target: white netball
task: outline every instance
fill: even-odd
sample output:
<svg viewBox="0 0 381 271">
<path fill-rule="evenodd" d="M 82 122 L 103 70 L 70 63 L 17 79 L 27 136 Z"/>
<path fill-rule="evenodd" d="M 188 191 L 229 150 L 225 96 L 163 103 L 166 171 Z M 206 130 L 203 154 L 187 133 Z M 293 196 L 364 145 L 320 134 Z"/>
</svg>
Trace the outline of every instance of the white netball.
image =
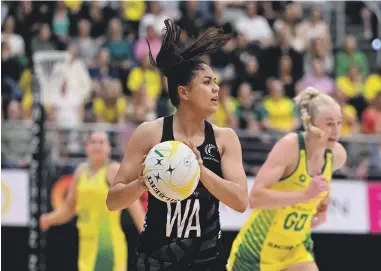
<svg viewBox="0 0 381 271">
<path fill-rule="evenodd" d="M 151 149 L 147 155 L 143 172 L 145 179 L 145 183 L 148 188 L 150 193 L 158 199 L 164 202 L 175 202 L 183 200 L 189 197 L 195 190 L 198 184 L 200 176 L 200 168 L 195 153 L 185 144 L 178 141 L 167 141 L 158 144 Z"/>
</svg>

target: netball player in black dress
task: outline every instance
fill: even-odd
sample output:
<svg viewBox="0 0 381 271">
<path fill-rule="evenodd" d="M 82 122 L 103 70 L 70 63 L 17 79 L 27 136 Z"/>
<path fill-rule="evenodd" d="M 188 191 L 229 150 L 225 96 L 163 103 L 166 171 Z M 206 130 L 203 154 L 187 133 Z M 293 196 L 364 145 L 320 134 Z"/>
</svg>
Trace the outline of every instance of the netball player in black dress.
<svg viewBox="0 0 381 271">
<path fill-rule="evenodd" d="M 167 77 L 169 94 L 172 104 L 178 108 L 174 115 L 141 124 L 136 130 L 127 144 L 122 164 L 109 191 L 107 205 L 110 210 L 117 210 L 128 208 L 147 189 L 141 175 L 145 154 L 159 142 L 174 140 L 185 142 L 192 147 L 199 160 L 201 168 L 200 182 L 194 193 L 187 199 L 177 203 L 164 203 L 150 195 L 149 197 L 145 228 L 140 237 L 136 262 L 128 270 L 149 271 L 159 270 L 168 271 L 216 271 L 225 270 L 226 259 L 221 255 L 222 248 L 219 209 L 219 200 L 238 212 L 244 212 L 248 204 L 247 179 L 243 168 L 240 142 L 233 129 L 214 126 L 204 119 L 216 112 L 219 88 L 215 82 L 215 76 L 210 67 L 199 60 L 200 56 L 224 45 L 230 38 L 219 29 L 210 29 L 205 34 L 183 49 L 179 47 L 181 29 L 170 20 L 166 20 L 161 49 L 155 61 L 150 53 L 151 62 Z"/>
</svg>

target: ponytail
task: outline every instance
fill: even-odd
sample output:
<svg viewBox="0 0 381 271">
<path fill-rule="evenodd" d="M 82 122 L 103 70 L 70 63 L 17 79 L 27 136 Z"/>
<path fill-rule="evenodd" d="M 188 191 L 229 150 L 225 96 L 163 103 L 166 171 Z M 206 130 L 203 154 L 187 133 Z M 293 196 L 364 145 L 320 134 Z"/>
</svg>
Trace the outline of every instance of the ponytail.
<svg viewBox="0 0 381 271">
<path fill-rule="evenodd" d="M 312 119 L 316 110 L 313 109 L 317 109 L 315 101 L 320 97 L 326 96 L 328 95 L 323 94 L 316 89 L 312 87 L 308 87 L 297 96 L 294 99 L 295 102 L 300 109 L 301 113 L 301 117 L 303 122 L 303 126 L 305 130 L 313 135 L 321 137 L 324 132 L 320 129 L 312 124 Z"/>
<path fill-rule="evenodd" d="M 162 45 L 155 61 L 152 55 L 149 42 L 147 42 L 149 49 L 149 56 L 151 64 L 158 69 L 167 77 L 168 83 L 168 93 L 172 104 L 177 107 L 180 101 L 178 96 L 177 87 L 189 84 L 195 73 L 203 62 L 200 59 L 200 57 L 221 47 L 227 43 L 232 36 L 229 34 L 224 34 L 223 29 L 211 28 L 203 35 L 188 46 L 184 48 L 180 48 L 180 42 L 181 28 L 175 24 L 172 20 L 167 19 L 163 22 L 165 23 L 164 33 L 162 36 Z"/>
</svg>

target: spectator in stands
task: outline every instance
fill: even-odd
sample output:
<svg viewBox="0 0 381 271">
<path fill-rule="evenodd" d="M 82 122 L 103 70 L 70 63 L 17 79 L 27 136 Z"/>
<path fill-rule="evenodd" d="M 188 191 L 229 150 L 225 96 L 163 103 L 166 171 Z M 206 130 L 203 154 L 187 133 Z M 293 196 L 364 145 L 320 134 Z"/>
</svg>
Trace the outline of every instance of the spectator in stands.
<svg viewBox="0 0 381 271">
<path fill-rule="evenodd" d="M 96 97 L 93 102 L 93 113 L 96 117 L 96 121 L 102 123 L 125 123 L 125 118 L 127 103 L 125 98 L 122 94 L 121 89 L 120 82 L 115 80 L 112 81 L 108 80 L 103 83 L 105 88 L 102 92 L 100 96 Z"/>
<path fill-rule="evenodd" d="M 79 35 L 78 36 L 73 42 L 78 46 L 78 55 L 81 60 L 87 65 L 85 66 L 90 66 L 98 52 L 99 48 L 99 47 L 95 39 L 90 36 L 91 27 L 90 22 L 86 19 L 81 19 L 78 24 L 78 31 Z"/>
<path fill-rule="evenodd" d="M 107 39 L 105 45 L 105 47 L 109 50 L 111 58 L 111 63 L 114 67 L 118 67 L 125 70 L 130 69 L 134 64 L 133 54 L 133 50 L 131 45 L 129 41 L 124 39 L 121 27 L 121 22 L 119 18 L 114 18 L 109 22 L 108 29 Z"/>
<path fill-rule="evenodd" d="M 33 37 L 31 43 L 31 49 L 33 53 L 40 51 L 46 51 L 53 50 L 57 49 L 52 39 L 51 34 L 50 26 L 47 24 L 42 24 L 40 30 L 39 29 L 39 34 Z"/>
<path fill-rule="evenodd" d="M 145 55 L 142 59 L 140 66 L 132 69 L 128 77 L 127 82 L 127 87 L 134 95 L 138 92 L 144 90 L 146 93 L 148 100 L 150 104 L 154 103 L 160 94 L 161 89 L 161 79 L 160 74 L 150 63 L 148 55 Z"/>
<path fill-rule="evenodd" d="M 250 84 L 250 89 L 254 92 L 255 98 L 263 97 L 265 93 L 265 80 L 259 70 L 259 65 L 258 61 L 256 57 L 247 55 L 245 61 L 244 70 L 237 74 L 236 79 L 233 86 L 233 96 L 237 98 L 238 89 L 243 82 Z"/>
<path fill-rule="evenodd" d="M 309 45 L 311 40 L 317 39 L 321 40 L 324 51 L 330 52 L 332 47 L 331 40 L 331 35 L 329 27 L 327 23 L 323 21 L 321 9 L 319 7 L 315 7 L 311 9 L 311 13 L 308 19 L 303 21 L 299 26 L 297 32 L 301 34 L 303 38 L 303 42 L 305 46 Z"/>
<path fill-rule="evenodd" d="M 381 91 L 381 67 L 379 67 L 376 72 L 368 76 L 365 82 L 365 86 L 364 95 L 369 101 L 373 101 L 378 93 Z"/>
<path fill-rule="evenodd" d="M 52 115 L 53 113 L 53 118 L 56 123 L 61 126 L 71 128 L 79 125 L 83 122 L 84 118 L 84 113 L 83 100 L 80 99 L 79 100 L 75 90 L 69 88 L 70 86 L 68 81 L 64 80 L 61 85 L 59 93 L 55 94 L 52 100 L 52 104 L 47 106 L 51 106 L 53 110 Z"/>
<path fill-rule="evenodd" d="M 324 46 L 323 41 L 322 39 L 318 38 L 314 39 L 311 39 L 309 45 L 307 49 L 307 53 L 305 54 L 304 63 L 305 73 L 310 73 L 312 70 L 312 60 L 317 57 L 321 59 L 322 59 L 323 63 L 324 63 L 324 67 L 327 73 L 330 74 L 333 72 L 334 66 L 334 59 L 330 50 Z"/>
<path fill-rule="evenodd" d="M 81 9 L 83 6 L 83 1 L 81 0 L 76 1 L 64 0 L 65 5 L 69 10 L 71 14 L 76 14 L 81 15 L 77 13 L 81 10 Z"/>
<path fill-rule="evenodd" d="M 240 17 L 236 22 L 235 27 L 238 32 L 246 36 L 249 42 L 258 44 L 263 47 L 265 47 L 271 43 L 273 38 L 273 32 L 271 28 L 266 19 L 261 16 L 257 14 L 257 5 L 254 1 L 245 3 L 246 7 L 246 12 L 245 16 Z"/>
<path fill-rule="evenodd" d="M 19 85 L 23 90 L 24 91 L 21 103 L 24 115 L 24 120 L 31 120 L 32 118 L 33 93 L 32 92 L 32 81 L 33 77 L 31 68 L 26 68 L 23 72 L 19 81 Z M 50 115 L 50 107 L 45 107 L 46 112 L 47 111 L 48 115 Z"/>
<path fill-rule="evenodd" d="M 373 25 L 373 17 L 375 17 L 375 15 L 370 11 L 368 7 L 365 6 L 361 11 L 361 16 L 363 28 L 363 37 L 367 40 L 371 40 L 373 37 L 376 38 L 377 33 L 374 33 L 372 23 Z"/>
<path fill-rule="evenodd" d="M 156 110 L 157 102 L 152 100 L 148 98 L 147 92 L 144 85 L 140 90 L 133 94 L 132 103 L 129 103 L 127 107 L 127 115 L 128 121 L 133 123 L 133 125 L 138 125 L 145 121 L 150 120 L 154 120 L 156 117 Z"/>
<path fill-rule="evenodd" d="M 162 7 L 162 3 L 158 1 L 151 1 L 149 4 L 148 12 L 144 14 L 140 22 L 139 29 L 139 38 L 141 39 L 145 39 L 148 35 L 148 27 L 152 27 L 154 29 L 152 29 L 154 33 L 150 34 L 156 36 L 161 36 L 162 31 L 165 26 L 164 21 L 164 20 L 168 18 L 168 17 L 163 11 Z"/>
<path fill-rule="evenodd" d="M 2 26 L 4 22 L 5 21 L 9 11 L 8 3 L 1 2 L 1 22 Z"/>
<path fill-rule="evenodd" d="M 333 94 L 333 95 L 335 99 L 341 107 L 342 113 L 342 128 L 341 135 L 344 136 L 349 136 L 357 133 L 360 132 L 360 127 L 357 115 L 357 111 L 355 107 L 348 103 L 348 98 L 342 91 L 338 90 L 336 90 Z"/>
<path fill-rule="evenodd" d="M 282 27 L 276 31 L 276 43 L 269 47 L 265 49 L 261 55 L 260 59 L 260 63 L 263 63 L 262 70 L 263 74 L 266 78 L 271 77 L 277 77 L 279 70 L 273 67 L 279 67 L 281 58 L 285 55 L 289 55 L 292 60 L 292 75 L 295 80 L 299 80 L 303 75 L 304 69 L 303 54 L 293 49 L 288 42 L 286 34 Z"/>
<path fill-rule="evenodd" d="M 235 111 L 235 119 L 234 128 L 244 129 L 253 132 L 260 132 L 260 127 L 257 119 L 257 115 L 259 111 L 259 107 L 260 105 L 253 94 L 252 90 L 249 84 L 243 82 L 238 90 L 238 103 L 237 107 Z"/>
<path fill-rule="evenodd" d="M 234 68 L 232 76 L 238 75 L 244 68 L 244 60 L 247 55 L 248 57 L 247 48 L 248 43 L 246 39 L 246 43 L 242 48 L 237 48 L 237 43 L 235 38 L 231 38 L 229 42 L 215 52 L 210 55 L 210 62 L 212 66 L 219 72 L 217 73 L 224 74 L 228 70 Z M 226 80 L 229 80 L 233 78 L 223 78 Z M 244 37 L 243 34 L 239 36 Z M 240 56 L 242 52 L 242 57 Z"/>
<path fill-rule="evenodd" d="M 55 4 L 55 8 L 53 12 L 52 27 L 53 32 L 56 37 L 58 38 L 60 46 L 60 48 L 66 48 L 68 41 L 69 43 L 69 38 L 70 20 L 67 7 L 65 5 L 64 1 L 57 1 Z"/>
<path fill-rule="evenodd" d="M 32 129 L 25 129 L 25 125 L 20 122 L 23 118 L 21 106 L 19 102 L 13 99 L 9 104 L 7 109 L 8 113 L 8 120 L 2 123 L 1 137 L 1 141 L 2 167 L 9 168 L 24 168 L 28 166 L 31 160 L 31 152 L 30 145 L 32 137 Z"/>
<path fill-rule="evenodd" d="M 364 81 L 361 76 L 359 70 L 357 66 L 350 66 L 347 73 L 345 76 L 341 76 L 336 79 L 336 84 L 339 89 L 348 97 L 350 98 L 354 98 L 358 96 L 363 95 L 364 93 L 365 86 L 364 85 Z"/>
<path fill-rule="evenodd" d="M 223 28 L 225 33 L 231 33 L 232 31 L 233 25 L 232 27 L 231 22 L 228 22 L 224 17 L 224 10 L 223 6 L 220 1 L 213 1 L 212 4 L 213 14 L 211 19 L 207 20 L 203 26 L 204 30 L 210 27 L 219 27 Z"/>
<path fill-rule="evenodd" d="M 141 38 L 135 43 L 134 48 L 134 52 L 135 60 L 139 62 L 141 62 L 145 56 L 149 54 L 149 51 L 146 39 L 147 39 L 150 45 L 151 51 L 154 58 L 155 59 L 161 47 L 161 40 L 159 35 L 157 35 L 154 29 L 153 25 L 148 25 L 146 31 L 146 36 Z"/>
<path fill-rule="evenodd" d="M 283 18 L 276 20 L 273 27 L 275 31 L 284 31 L 288 42 L 293 49 L 299 52 L 304 52 L 306 45 L 303 39 L 303 33 L 300 31 L 298 31 L 299 26 L 298 22 L 302 15 L 300 4 L 301 3 L 293 2 L 287 5 L 284 14 Z"/>
<path fill-rule="evenodd" d="M 292 59 L 287 55 L 281 56 L 279 68 L 278 77 L 283 84 L 285 91 L 285 95 L 290 98 L 296 97 L 296 93 L 298 93 L 297 89 L 299 84 L 297 80 L 293 77 L 292 70 L 292 64 L 293 66 Z"/>
<path fill-rule="evenodd" d="M 182 15 L 180 19 L 177 21 L 177 25 L 182 28 L 182 29 L 186 35 L 192 37 L 196 37 L 198 36 L 203 25 L 203 22 L 202 15 L 198 10 L 198 1 L 180 1 L 179 6 Z"/>
<path fill-rule="evenodd" d="M 17 84 L 18 81 L 22 72 L 22 68 L 18 61 L 16 57 L 11 54 L 11 50 L 10 46 L 7 42 L 3 41 L 1 44 L 1 67 L 2 65 L 1 73 L 2 79 L 8 78 L 13 80 L 14 84 L 18 85 Z"/>
<path fill-rule="evenodd" d="M 355 66 L 357 67 L 363 80 L 365 80 L 368 73 L 368 66 L 366 56 L 365 54 L 357 49 L 357 41 L 355 35 L 346 35 L 345 41 L 344 50 L 340 51 L 336 56 L 336 77 L 345 76 L 347 73 L 350 67 Z"/>
<path fill-rule="evenodd" d="M 269 87 L 269 94 L 264 100 L 259 114 L 259 118 L 261 122 L 263 128 L 269 131 L 275 132 L 286 133 L 294 130 L 300 127 L 300 119 L 295 104 L 292 99 L 285 96 L 284 89 L 282 82 L 278 80 L 273 79 L 269 79 L 268 85 Z"/>
<path fill-rule="evenodd" d="M 9 46 L 6 42 L 2 42 L 1 51 L 1 83 L 2 105 L 4 111 L 8 106 L 9 100 L 16 99 L 21 100 L 23 91 L 18 85 L 18 81 L 22 72 L 22 68 L 19 64 L 16 57 L 10 55 L 10 50 Z M 7 112 L 1 112 L 6 116 Z"/>
<path fill-rule="evenodd" d="M 234 113 L 236 109 L 237 105 L 237 103 L 235 99 L 231 96 L 230 91 L 230 85 L 226 82 L 224 82 L 220 84 L 220 89 L 218 95 L 219 102 L 217 107 L 217 111 L 210 117 L 212 123 L 213 123 L 218 126 L 225 127 L 230 127 L 233 125 L 234 121 Z"/>
<path fill-rule="evenodd" d="M 106 48 L 102 48 L 99 52 L 96 59 L 94 63 L 94 67 L 90 68 L 89 71 L 91 77 L 94 81 L 96 84 L 101 82 L 104 80 L 118 79 L 119 77 L 119 71 L 116 67 L 112 67 L 110 63 L 110 57 L 109 50 Z"/>
<path fill-rule="evenodd" d="M 363 111 L 367 107 L 368 103 L 364 97 L 364 83 L 362 78 L 356 65 L 349 68 L 347 76 L 342 76 L 337 78 L 336 82 L 336 86 L 349 98 L 349 103 L 353 105 L 356 109 L 358 113 L 359 118 L 361 118 Z"/>
<path fill-rule="evenodd" d="M 350 66 L 347 73 L 345 76 L 341 76 L 337 78 L 336 82 L 337 86 L 348 98 L 352 98 L 363 94 L 364 88 L 364 84 L 357 66 Z"/>
<path fill-rule="evenodd" d="M 105 33 L 106 33 L 107 29 L 108 23 L 103 13 L 102 7 L 100 5 L 100 1 L 91 1 L 89 4 L 89 14 L 88 14 L 90 21 L 92 25 L 91 32 L 91 36 L 94 38 L 102 38 Z M 131 1 L 124 1 L 121 3 L 125 3 L 125 2 L 129 3 Z"/>
<path fill-rule="evenodd" d="M 30 44 L 33 33 L 38 31 L 41 25 L 39 17 L 37 11 L 33 5 L 33 1 L 22 1 L 16 9 L 15 13 L 16 27 L 16 32 L 20 34 L 23 38 L 26 46 L 25 50 L 27 56 L 31 56 Z"/>
<path fill-rule="evenodd" d="M 379 91 L 373 101 L 371 105 L 369 105 L 365 111 L 363 113 L 362 124 L 363 122 L 363 132 L 369 134 L 380 134 L 381 136 L 381 91 Z"/>
<path fill-rule="evenodd" d="M 74 91 L 77 97 L 82 105 L 90 96 L 91 89 L 92 85 L 91 78 L 88 70 L 84 62 L 78 56 L 79 49 L 77 45 L 73 44 L 69 46 L 68 50 L 70 57 L 69 61 L 66 67 L 65 78 L 68 85 L 68 89 Z"/>
<path fill-rule="evenodd" d="M 312 61 L 311 65 L 312 69 L 312 71 L 304 75 L 304 76 L 301 81 L 301 88 L 304 89 L 308 87 L 309 86 L 313 87 L 326 94 L 330 95 L 334 92 L 335 88 L 335 83 L 333 79 L 329 76 L 327 74 L 325 69 L 324 62 L 319 57 L 315 57 Z"/>
<path fill-rule="evenodd" d="M 138 1 L 120 1 L 121 9 L 121 16 L 120 16 L 126 23 L 127 30 L 132 33 L 136 37 L 138 36 L 139 28 L 139 24 L 141 24 L 142 19 L 145 14 L 147 6 L 146 5 L 146 1 L 142 1 L 140 0 Z"/>
<path fill-rule="evenodd" d="M 23 39 L 20 35 L 15 33 L 15 20 L 13 16 L 8 16 L 5 21 L 4 26 L 3 33 L 2 31 L 1 36 L 2 42 L 7 42 L 9 45 L 10 51 L 10 55 L 13 56 L 23 56 L 25 53 L 25 44 Z"/>
<path fill-rule="evenodd" d="M 238 33 L 235 39 L 230 40 L 228 44 L 232 43 L 231 49 L 230 50 L 232 51 L 235 58 L 230 61 L 234 63 L 237 73 L 241 73 L 244 68 L 248 56 L 256 56 L 256 57 L 261 53 L 261 49 L 256 46 L 248 41 L 247 37 L 243 34 Z"/>
<path fill-rule="evenodd" d="M 369 134 L 381 136 L 381 91 L 377 93 L 377 94 L 371 105 L 364 111 L 363 116 L 363 132 Z M 360 166 L 360 174 L 362 169 L 363 173 L 366 173 L 366 176 L 369 180 L 374 174 L 374 177 L 381 177 L 381 143 L 369 143 L 369 158 L 365 159 Z"/>
</svg>

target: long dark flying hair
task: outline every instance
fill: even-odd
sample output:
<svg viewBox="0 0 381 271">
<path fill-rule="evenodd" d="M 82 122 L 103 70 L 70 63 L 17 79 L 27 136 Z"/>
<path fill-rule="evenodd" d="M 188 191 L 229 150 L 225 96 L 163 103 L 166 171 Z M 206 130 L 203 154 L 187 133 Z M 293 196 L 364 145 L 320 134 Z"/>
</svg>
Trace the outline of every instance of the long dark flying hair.
<svg viewBox="0 0 381 271">
<path fill-rule="evenodd" d="M 176 107 L 178 107 L 180 101 L 178 96 L 177 87 L 189 84 L 195 73 L 203 63 L 200 59 L 201 56 L 214 51 L 226 44 L 230 40 L 231 36 L 230 34 L 224 34 L 223 29 L 213 28 L 208 29 L 202 36 L 200 36 L 189 45 L 183 48 L 180 48 L 180 42 L 181 28 L 175 24 L 172 20 L 167 19 L 163 22 L 165 23 L 164 33 L 162 36 L 162 45 L 155 61 L 152 55 L 149 42 L 147 41 L 149 48 L 149 56 L 151 64 L 158 69 L 167 77 L 168 83 L 168 93 L 172 104 Z"/>
</svg>

